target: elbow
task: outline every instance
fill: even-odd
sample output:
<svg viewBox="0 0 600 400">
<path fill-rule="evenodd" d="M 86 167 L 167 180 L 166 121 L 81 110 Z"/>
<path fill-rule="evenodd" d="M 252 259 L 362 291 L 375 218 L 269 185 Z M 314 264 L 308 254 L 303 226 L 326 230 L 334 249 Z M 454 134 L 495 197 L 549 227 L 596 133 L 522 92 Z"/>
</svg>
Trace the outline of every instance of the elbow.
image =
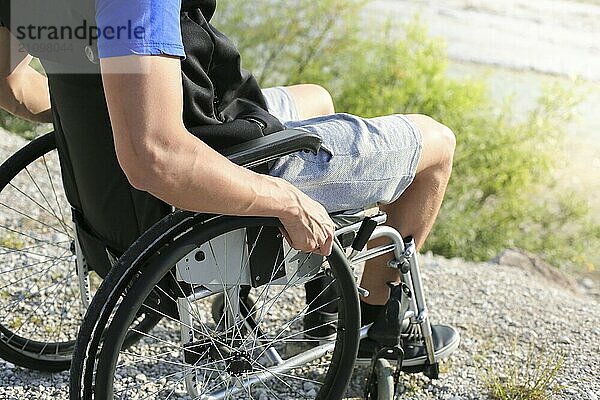
<svg viewBox="0 0 600 400">
<path fill-rule="evenodd" d="M 17 111 L 17 103 L 13 91 L 4 78 L 0 77 L 0 107 L 9 113 L 15 115 Z"/>
<path fill-rule="evenodd" d="M 151 193 L 157 195 L 166 184 L 166 172 L 168 169 L 166 152 L 161 149 L 157 146 L 149 145 L 134 145 L 127 149 L 120 149 L 117 146 L 117 156 L 121 167 L 128 181 L 135 189 Z"/>
<path fill-rule="evenodd" d="M 139 161 L 128 161 L 124 162 L 120 161 L 121 167 L 127 179 L 131 186 L 138 190 L 143 191 L 150 192 L 152 189 L 152 182 L 156 181 L 157 177 L 152 174 L 148 169 L 149 165 Z"/>
<path fill-rule="evenodd" d="M 130 185 L 134 188 L 141 191 L 150 192 L 151 190 L 151 182 L 155 181 L 156 179 L 143 171 L 144 166 L 130 163 L 126 164 L 121 163 L 121 166 Z"/>
</svg>

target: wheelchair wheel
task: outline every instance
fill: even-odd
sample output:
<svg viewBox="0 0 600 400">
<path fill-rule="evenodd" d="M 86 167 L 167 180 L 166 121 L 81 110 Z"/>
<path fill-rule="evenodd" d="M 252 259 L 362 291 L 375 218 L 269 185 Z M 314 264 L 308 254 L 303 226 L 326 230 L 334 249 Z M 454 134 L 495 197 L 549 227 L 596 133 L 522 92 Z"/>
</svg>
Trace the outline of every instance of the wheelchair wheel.
<svg viewBox="0 0 600 400">
<path fill-rule="evenodd" d="M 344 253 L 337 245 L 329 259 L 327 270 L 334 278 L 332 284 L 336 289 L 339 314 L 337 337 L 333 340 L 308 345 L 303 336 L 302 318 L 308 309 L 303 292 L 304 282 L 311 277 L 303 273 L 302 265 L 309 255 L 298 254 L 298 268 L 289 270 L 281 257 L 273 257 L 274 264 L 266 269 L 271 273 L 259 277 L 262 284 L 251 289 L 251 302 L 239 294 L 251 285 L 248 264 L 261 238 L 279 227 L 279 220 L 266 218 L 210 217 L 178 211 L 158 223 L 130 248 L 105 279 L 89 307 L 78 337 L 71 368 L 70 399 L 143 398 L 258 399 L 299 398 L 340 399 L 350 379 L 357 351 L 360 326 L 357 289 Z M 143 334 L 140 342 L 126 350 L 122 345 L 139 310 L 150 307 L 143 301 L 151 291 L 161 291 L 163 306 L 177 304 L 177 317 L 155 309 L 164 318 L 151 334 Z M 188 276 L 185 270 L 191 259 L 192 267 L 200 273 Z M 285 277 L 279 274 L 285 264 Z"/>
<path fill-rule="evenodd" d="M 68 370 L 77 333 L 86 308 L 81 292 L 81 287 L 90 286 L 90 295 L 94 293 L 102 279 L 91 270 L 83 282 L 77 275 L 75 231 L 72 223 L 71 210 L 64 191 L 54 134 L 49 133 L 30 142 L 0 166 L 0 358 L 26 368 L 50 372 Z M 155 314 L 149 314 L 138 319 L 138 330 L 149 331 L 161 317 Z M 125 343 L 130 344 L 137 340 L 136 335 L 130 335 Z"/>
<path fill-rule="evenodd" d="M 0 357 L 23 367 L 48 371 L 66 370 L 69 365 L 75 337 L 83 314 L 75 263 L 75 235 L 71 220 L 71 212 L 62 185 L 59 162 L 55 144 L 54 136 L 51 132 L 29 143 L 0 166 Z"/>
</svg>

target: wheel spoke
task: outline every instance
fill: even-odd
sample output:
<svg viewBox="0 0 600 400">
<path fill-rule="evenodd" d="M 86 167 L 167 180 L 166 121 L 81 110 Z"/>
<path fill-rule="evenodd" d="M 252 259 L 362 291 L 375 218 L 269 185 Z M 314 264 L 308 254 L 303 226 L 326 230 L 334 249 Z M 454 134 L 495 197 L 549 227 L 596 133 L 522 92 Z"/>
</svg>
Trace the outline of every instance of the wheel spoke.
<svg viewBox="0 0 600 400">
<path fill-rule="evenodd" d="M 37 253 L 29 251 L 31 249 L 39 248 L 43 247 L 48 246 L 48 243 L 41 244 L 35 244 L 37 245 L 21 248 L 16 248 L 18 249 L 11 248 L 4 246 L 0 246 L 0 248 L 8 248 L 9 250 L 4 252 L 0 252 L 0 256 L 9 254 L 18 253 L 22 253 L 35 256 L 41 256 L 46 257 L 49 255 L 42 253 Z M 49 243 L 54 246 L 58 244 L 70 243 L 70 239 L 65 241 L 60 241 Z M 56 246 L 62 249 L 65 249 L 61 246 Z M 10 270 L 5 272 L 11 272 Z"/>
<path fill-rule="evenodd" d="M 47 198 L 46 196 L 39 186 L 36 180 L 34 179 L 29 170 L 28 167 L 25 167 L 25 171 L 36 188 L 50 209 L 51 213 L 57 220 L 61 221 L 60 217 L 59 217 Z M 64 221 L 62 221 L 63 223 L 64 225 Z"/>
<path fill-rule="evenodd" d="M 32 221 L 39 223 L 39 224 L 48 228 L 60 234 L 65 234 L 65 232 L 60 230 L 55 227 L 50 225 L 35 218 L 21 211 L 2 202 L 0 202 L 0 206 L 2 206 Z"/>
<path fill-rule="evenodd" d="M 54 196 L 60 216 L 59 220 L 62 224 L 63 228 L 67 231 L 71 231 L 72 233 L 72 228 L 67 224 L 65 223 L 65 219 L 59 199 L 56 190 L 54 183 L 54 181 L 48 167 L 45 156 L 42 157 L 44 165 Z"/>
<path fill-rule="evenodd" d="M 70 249 L 59 246 L 54 242 L 48 240 L 44 240 L 16 230 L 12 228 L 10 228 L 4 225 L 0 225 L 0 228 L 2 228 L 10 232 L 15 233 L 19 235 L 24 236 L 33 240 L 37 242 L 53 245 L 59 248 L 66 250 L 70 250 Z"/>
</svg>

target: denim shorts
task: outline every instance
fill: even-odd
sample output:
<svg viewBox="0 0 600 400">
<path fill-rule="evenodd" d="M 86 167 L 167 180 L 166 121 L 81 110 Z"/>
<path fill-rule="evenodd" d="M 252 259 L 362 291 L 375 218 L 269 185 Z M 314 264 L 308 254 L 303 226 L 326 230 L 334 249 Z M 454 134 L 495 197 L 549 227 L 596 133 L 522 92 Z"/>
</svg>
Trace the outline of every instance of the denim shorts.
<svg viewBox="0 0 600 400">
<path fill-rule="evenodd" d="M 369 205 L 390 203 L 398 199 L 414 179 L 422 151 L 422 135 L 416 126 L 407 117 L 398 114 L 367 119 L 343 113 L 300 120 L 293 98 L 285 88 L 276 87 L 263 90 L 270 113 L 280 119 L 286 128 L 304 130 L 318 135 L 322 140 L 322 147 L 317 154 L 299 152 L 280 158 L 271 168 L 269 174 L 286 180 L 320 203 L 330 212 L 358 209 Z"/>
</svg>

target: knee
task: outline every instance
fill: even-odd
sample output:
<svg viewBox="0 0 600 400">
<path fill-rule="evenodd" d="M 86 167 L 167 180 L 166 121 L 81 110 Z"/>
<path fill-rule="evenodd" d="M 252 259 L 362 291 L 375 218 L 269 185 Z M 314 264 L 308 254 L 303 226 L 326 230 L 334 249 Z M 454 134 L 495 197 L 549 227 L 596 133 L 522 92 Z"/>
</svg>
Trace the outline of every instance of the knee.
<svg viewBox="0 0 600 400">
<path fill-rule="evenodd" d="M 329 115 L 335 113 L 335 109 L 333 99 L 329 91 L 325 88 L 317 84 L 309 84 L 310 89 L 313 94 L 313 98 L 317 101 L 319 110 L 321 115 Z"/>
<path fill-rule="evenodd" d="M 421 170 L 433 167 L 451 170 L 456 146 L 456 137 L 454 133 L 450 128 L 428 116 L 424 115 L 409 115 L 408 117 L 412 120 L 421 132 L 423 139 L 423 151 L 420 168 Z"/>
<path fill-rule="evenodd" d="M 287 87 L 295 101 L 300 119 L 306 119 L 335 113 L 333 100 L 331 94 L 322 86 L 315 84 L 300 84 Z"/>
<path fill-rule="evenodd" d="M 452 130 L 448 127 L 446 125 L 440 124 L 439 138 L 438 140 L 442 143 L 441 145 L 444 149 L 445 154 L 443 162 L 452 165 L 453 160 L 456 148 L 456 136 Z"/>
</svg>

